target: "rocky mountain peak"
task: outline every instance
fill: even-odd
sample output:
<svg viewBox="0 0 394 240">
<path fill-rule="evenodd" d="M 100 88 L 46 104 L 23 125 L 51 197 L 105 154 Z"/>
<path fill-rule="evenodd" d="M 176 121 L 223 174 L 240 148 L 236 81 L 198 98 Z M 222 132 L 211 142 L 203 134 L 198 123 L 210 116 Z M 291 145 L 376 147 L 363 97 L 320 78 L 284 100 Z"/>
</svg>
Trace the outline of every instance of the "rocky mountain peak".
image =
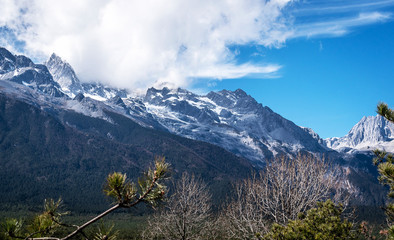
<svg viewBox="0 0 394 240">
<path fill-rule="evenodd" d="M 81 93 L 79 93 L 72 99 L 77 101 L 80 102 L 86 97 Z"/>
<path fill-rule="evenodd" d="M 206 97 L 210 99 L 218 105 L 222 107 L 229 108 L 231 108 L 235 110 L 240 113 L 248 112 L 253 111 L 253 112 L 258 111 L 264 111 L 262 105 L 258 103 L 255 99 L 242 90 L 238 89 L 234 91 L 224 90 L 217 92 L 212 92 L 208 93 Z"/>
<path fill-rule="evenodd" d="M 383 141 L 394 140 L 394 125 L 386 120 L 386 119 L 379 115 L 377 116 L 372 116 L 364 117 L 352 128 L 348 134 L 349 139 L 353 139 L 352 144 L 355 146 L 359 144 L 364 141 L 373 142 L 378 142 Z"/>
<path fill-rule="evenodd" d="M 116 96 L 122 97 L 123 98 L 127 97 L 128 92 L 124 89 L 117 89 L 105 86 L 99 83 L 83 83 L 80 81 L 71 65 L 60 57 L 53 53 L 45 64 L 48 68 L 54 79 L 61 87 L 62 91 L 72 98 L 81 93 L 92 98 L 97 100 L 102 101 L 108 100 Z"/>
<path fill-rule="evenodd" d="M 15 62 L 16 58 L 13 54 L 6 49 L 2 47 L 0 47 L 0 60 L 6 59 L 10 59 L 8 60 Z"/>
<path fill-rule="evenodd" d="M 54 53 L 52 53 L 48 61 L 46 62 L 50 63 L 59 62 L 63 62 L 61 58 L 57 55 Z"/>
<path fill-rule="evenodd" d="M 117 95 L 116 96 L 110 99 L 109 102 L 110 102 L 123 108 L 126 108 L 126 106 L 123 100 Z"/>
<path fill-rule="evenodd" d="M 6 49 L 4 48 L 0 48 L 0 74 L 3 74 L 9 71 L 11 71 L 15 69 L 15 65 L 16 57 L 12 54 Z"/>
<path fill-rule="evenodd" d="M 25 56 L 21 55 L 16 56 L 14 55 L 6 49 L 4 48 L 0 48 L 0 70 L 3 70 L 2 73 L 6 73 L 6 72 L 15 70 L 17 68 L 33 68 L 36 66 L 30 59 Z"/>
<path fill-rule="evenodd" d="M 160 105 L 164 105 L 169 101 L 183 101 L 188 100 L 195 101 L 197 96 L 197 95 L 187 90 L 180 88 L 174 89 L 170 89 L 166 87 L 165 87 L 160 90 L 152 87 L 148 89 L 146 94 L 144 98 L 144 101 Z"/>
<path fill-rule="evenodd" d="M 234 91 L 234 94 L 240 98 L 244 98 L 249 96 L 246 92 L 241 89 L 238 89 Z"/>
<path fill-rule="evenodd" d="M 58 82 L 64 92 L 71 97 L 73 97 L 79 93 L 82 92 L 82 87 L 80 82 L 75 72 L 71 66 L 71 65 L 64 61 L 58 56 L 54 53 L 53 53 L 49 59 L 45 64 L 52 75 L 56 82 Z"/>
<path fill-rule="evenodd" d="M 186 90 L 182 89 L 172 89 L 164 88 L 159 90 L 150 87 L 144 99 L 148 111 L 166 128 L 173 133 L 190 138 L 209 142 L 220 146 L 232 152 L 243 156 L 259 164 L 266 158 L 279 153 L 294 153 L 302 149 L 317 152 L 326 150 L 313 137 L 290 121 L 283 118 L 268 108 L 265 108 L 252 97 L 240 89 L 234 91 L 224 90 L 217 92 L 210 92 L 206 95 L 197 95 Z"/>
<path fill-rule="evenodd" d="M 330 138 L 324 140 L 326 146 L 339 151 L 368 151 L 372 150 L 376 148 L 384 149 L 387 151 L 394 152 L 394 125 L 378 114 L 377 116 L 373 116 L 363 117 L 349 132 L 346 136 L 337 138 Z"/>
<path fill-rule="evenodd" d="M 16 56 L 16 62 L 15 60 L 16 67 L 20 68 L 27 67 L 34 67 L 35 65 L 32 60 L 22 55 L 18 56 Z"/>
<path fill-rule="evenodd" d="M 61 97 L 65 95 L 60 91 L 60 85 L 53 80 L 52 76 L 48 70 L 47 67 L 41 64 L 34 64 L 32 60 L 25 56 L 20 55 L 16 56 L 11 53 L 5 48 L 0 48 L 0 80 L 6 80 L 18 83 L 40 91 L 48 94 L 55 97 Z"/>
</svg>

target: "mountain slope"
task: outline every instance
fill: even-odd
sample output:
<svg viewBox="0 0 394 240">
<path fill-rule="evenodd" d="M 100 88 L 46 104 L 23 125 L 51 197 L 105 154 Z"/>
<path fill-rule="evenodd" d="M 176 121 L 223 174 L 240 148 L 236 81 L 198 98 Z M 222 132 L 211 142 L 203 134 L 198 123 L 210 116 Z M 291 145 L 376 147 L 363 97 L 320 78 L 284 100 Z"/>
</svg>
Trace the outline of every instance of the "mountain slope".
<svg viewBox="0 0 394 240">
<path fill-rule="evenodd" d="M 212 143 L 251 160 L 257 164 L 263 163 L 265 158 L 270 158 L 278 154 L 293 154 L 300 151 L 321 152 L 327 151 L 311 135 L 290 121 L 285 119 L 267 107 L 264 107 L 243 91 L 239 89 L 233 92 L 225 90 L 218 92 L 211 92 L 204 96 L 200 96 L 183 89 L 172 90 L 165 88 L 161 90 L 150 88 L 147 92 L 144 101 L 147 111 L 151 113 L 157 121 L 167 128 L 171 132 L 179 135 Z"/>
<path fill-rule="evenodd" d="M 53 109 L 48 105 L 43 108 L 29 103 L 27 96 L 23 97 L 20 91 L 12 89 L 13 83 L 2 81 L 0 88 L 0 177 L 2 181 L 0 191 L 4 197 L 0 199 L 0 205 L 6 207 L 9 202 L 35 205 L 40 204 L 45 197 L 57 197 L 61 194 L 67 205 L 76 207 L 80 210 L 94 210 L 106 204 L 102 195 L 101 187 L 106 175 L 112 171 L 120 171 L 128 173 L 128 177 L 139 176 L 141 171 L 151 164 L 155 155 L 165 156 L 172 167 L 174 177 L 186 170 L 201 176 L 208 182 L 217 186 L 233 180 L 245 177 L 250 172 L 251 166 L 247 160 L 238 157 L 216 146 L 206 143 L 183 138 L 168 133 L 142 127 L 126 117 L 110 110 L 104 109 L 103 113 L 107 118 L 96 118 L 65 109 Z M 25 90 L 25 95 L 35 95 L 34 91 L 24 86 L 19 87 Z"/>
<path fill-rule="evenodd" d="M 390 152 L 394 152 L 394 124 L 389 122 L 381 116 L 378 115 L 376 116 L 363 117 L 349 132 L 346 136 L 339 138 L 333 138 L 325 139 L 324 142 L 327 147 L 343 152 L 366 151 L 371 151 L 377 148 Z"/>
<path fill-rule="evenodd" d="M 80 93 L 111 104 L 115 104 L 119 106 L 120 113 L 125 114 L 142 125 L 158 129 L 165 129 L 174 134 L 193 139 L 204 141 L 217 145 L 246 158 L 258 165 L 264 164 L 264 158 L 271 158 L 278 154 L 294 154 L 300 151 L 319 152 L 328 151 L 319 142 L 308 133 L 290 121 L 285 119 L 268 108 L 261 105 L 243 91 L 239 89 L 233 92 L 225 90 L 218 92 L 211 92 L 204 96 L 200 96 L 183 89 L 177 89 L 171 90 L 166 88 L 160 89 L 149 88 L 143 98 L 120 95 L 113 89 L 104 94 L 94 95 L 81 85 L 71 66 L 53 54 L 46 64 L 54 76 L 55 80 L 59 82 L 63 90 L 72 97 Z M 98 87 L 92 85 L 92 90 Z"/>
</svg>

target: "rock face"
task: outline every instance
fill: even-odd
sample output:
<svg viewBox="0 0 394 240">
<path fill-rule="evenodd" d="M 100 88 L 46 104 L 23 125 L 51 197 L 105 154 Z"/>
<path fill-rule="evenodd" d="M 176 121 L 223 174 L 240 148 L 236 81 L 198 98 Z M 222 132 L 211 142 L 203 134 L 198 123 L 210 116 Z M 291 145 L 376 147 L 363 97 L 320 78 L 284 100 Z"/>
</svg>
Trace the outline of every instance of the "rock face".
<svg viewBox="0 0 394 240">
<path fill-rule="evenodd" d="M 63 92 L 64 92 L 71 97 L 73 97 L 79 93 L 83 92 L 82 86 L 81 86 L 80 82 L 71 66 L 66 62 L 63 61 L 60 57 L 53 53 L 49 59 L 45 64 L 53 77 L 59 84 L 60 85 Z"/>
<path fill-rule="evenodd" d="M 38 64 L 34 64 L 30 59 L 24 56 L 16 56 L 14 55 L 4 48 L 0 48 L 0 80 L 6 80 L 18 83 L 40 91 L 55 97 L 60 97 L 65 95 L 60 90 L 60 85 L 53 80 L 52 76 L 45 65 Z"/>
<path fill-rule="evenodd" d="M 349 132 L 346 136 L 339 138 L 333 138 L 325 139 L 324 142 L 327 147 L 334 149 L 338 151 L 350 153 L 356 151 L 371 151 L 376 148 L 384 150 L 390 152 L 394 152 L 394 125 L 381 116 L 377 115 L 378 116 L 373 116 L 363 117 Z"/>
<path fill-rule="evenodd" d="M 165 87 L 161 90 L 151 88 L 147 91 L 144 101 L 148 111 L 153 115 L 155 119 L 173 133 L 190 138 L 209 142 L 220 146 L 234 153 L 244 156 L 258 164 L 268 157 L 272 157 L 278 153 L 293 154 L 300 151 L 321 152 L 327 150 L 322 146 L 307 132 L 290 121 L 285 119 L 268 108 L 263 106 L 250 96 L 240 89 L 233 91 L 224 90 L 219 92 L 211 92 L 204 96 L 200 96 L 183 89 L 171 90 Z"/>
<path fill-rule="evenodd" d="M 70 64 L 62 60 L 60 57 L 53 53 L 49 59 L 45 64 L 49 70 L 56 82 L 58 82 L 61 87 L 62 91 L 72 98 L 76 96 L 78 93 L 82 93 L 86 96 L 88 96 L 94 99 L 104 101 L 115 96 L 119 96 L 123 98 L 127 97 L 127 91 L 124 89 L 117 89 L 108 87 L 103 85 L 99 83 L 81 83 L 73 69 Z"/>
</svg>

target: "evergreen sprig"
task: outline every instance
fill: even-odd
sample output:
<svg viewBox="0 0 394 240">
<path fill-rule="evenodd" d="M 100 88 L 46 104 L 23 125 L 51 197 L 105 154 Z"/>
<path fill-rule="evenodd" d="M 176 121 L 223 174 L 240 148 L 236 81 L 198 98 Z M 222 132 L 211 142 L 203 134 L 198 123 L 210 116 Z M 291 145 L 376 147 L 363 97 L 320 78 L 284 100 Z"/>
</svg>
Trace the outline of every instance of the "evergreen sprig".
<svg viewBox="0 0 394 240">
<path fill-rule="evenodd" d="M 0 234 L 0 239 L 19 239 L 32 240 L 36 239 L 57 240 L 66 240 L 72 238 L 77 234 L 81 234 L 87 239 L 83 231 L 88 226 L 103 218 L 103 217 L 119 208 L 130 208 L 142 202 L 155 206 L 164 196 L 167 189 L 161 182 L 168 177 L 169 164 L 165 162 L 165 157 L 157 157 L 155 160 L 154 168 L 149 168 L 147 172 L 138 180 L 138 186 L 127 179 L 127 175 L 119 172 L 115 172 L 108 175 L 104 191 L 106 195 L 114 198 L 114 205 L 110 208 L 81 225 L 69 225 L 61 222 L 61 217 L 69 213 L 59 211 L 62 205 L 62 200 L 55 201 L 52 199 L 45 200 L 44 205 L 44 211 L 33 219 L 32 223 L 26 227 L 23 226 L 23 221 L 15 219 L 8 219 L 1 224 Z M 113 226 L 107 227 L 101 224 L 97 232 L 93 238 L 97 240 L 105 239 L 112 240 L 116 239 L 117 232 L 113 232 Z M 56 229 L 61 226 L 66 227 L 75 227 L 74 231 L 62 238 L 54 237 L 47 237 L 54 235 Z"/>
<path fill-rule="evenodd" d="M 113 230 L 115 225 L 114 224 L 108 225 L 106 225 L 102 222 L 101 221 L 98 227 L 97 226 L 97 231 L 95 235 L 94 236 L 94 240 L 116 240 L 119 233 L 119 231 L 115 231 Z"/>
<path fill-rule="evenodd" d="M 379 174 L 378 180 L 384 185 L 389 186 L 389 191 L 388 196 L 390 200 L 394 199 L 394 155 L 385 151 L 380 150 L 376 149 L 374 153 L 376 157 L 374 158 L 373 163 L 377 166 Z M 388 230 L 384 231 L 387 235 L 387 239 L 394 239 L 394 225 L 392 224 L 394 220 L 394 204 L 391 202 L 389 202 L 386 207 L 385 210 L 389 224 Z M 384 103 L 378 103 L 376 112 L 394 124 L 394 111 L 388 107 L 388 105 Z"/>
<path fill-rule="evenodd" d="M 12 218 L 13 219 L 6 219 L 1 225 L 3 236 L 7 239 L 11 238 L 12 239 L 18 238 L 21 239 L 25 239 L 22 236 L 23 221 L 20 218 L 20 220 Z"/>
<path fill-rule="evenodd" d="M 277 224 L 273 224 L 271 231 L 262 238 L 258 233 L 257 237 L 260 239 L 281 240 L 308 239 L 334 240 L 347 239 L 356 239 L 356 236 L 351 232 L 353 224 L 341 218 L 343 210 L 342 206 L 334 204 L 330 199 L 325 202 L 319 202 L 317 208 L 309 209 L 306 214 L 300 214 L 297 220 L 292 220 L 285 226 Z"/>
<path fill-rule="evenodd" d="M 139 202 L 143 201 L 153 206 L 164 197 L 166 191 L 166 187 L 160 183 L 167 177 L 169 165 L 165 161 L 165 157 L 160 157 L 155 160 L 155 168 L 149 168 L 147 172 L 143 174 L 143 176 L 138 179 L 138 188 L 135 183 L 130 183 L 126 175 L 118 172 L 114 172 L 107 177 L 107 182 L 104 188 L 104 192 L 115 200 L 115 204 L 119 204 L 123 207 L 127 208 L 133 206 Z"/>
<path fill-rule="evenodd" d="M 394 111 L 388 107 L 388 105 L 384 103 L 379 103 L 377 107 L 377 113 L 387 119 L 388 121 L 393 122 L 394 122 Z"/>
</svg>

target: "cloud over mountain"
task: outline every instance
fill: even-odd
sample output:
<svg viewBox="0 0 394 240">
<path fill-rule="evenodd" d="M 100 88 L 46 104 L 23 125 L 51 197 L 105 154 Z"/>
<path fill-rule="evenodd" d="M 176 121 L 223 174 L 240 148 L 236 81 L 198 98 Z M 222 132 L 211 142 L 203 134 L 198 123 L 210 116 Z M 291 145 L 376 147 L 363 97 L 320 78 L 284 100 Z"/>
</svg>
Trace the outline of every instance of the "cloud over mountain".
<svg viewBox="0 0 394 240">
<path fill-rule="evenodd" d="M 34 60 L 44 62 L 53 51 L 74 66 L 82 81 L 97 81 L 118 87 L 145 90 L 149 87 L 190 87 L 196 79 L 232 79 L 253 75 L 254 78 L 270 78 L 277 77 L 282 63 L 273 63 L 264 57 L 250 60 L 250 55 L 235 50 L 239 46 L 270 48 L 282 47 L 288 39 L 304 37 L 323 37 L 340 36 L 348 33 L 352 29 L 360 26 L 391 20 L 391 13 L 383 11 L 394 5 L 394 0 L 377 0 L 372 3 L 368 0 L 323 1 L 265 0 L 215 0 L 172 0 L 168 1 L 150 0 L 143 1 L 131 0 L 0 0 L 0 45 L 13 51 L 32 56 Z"/>
<path fill-rule="evenodd" d="M 214 1 L 205 0 L 193 1 L 174 0 L 170 1 L 157 1 L 153 0 L 141 1 L 115 0 L 106 1 L 96 0 L 81 1 L 77 0 L 65 1 L 36 0 L 31 1 L 15 1 L 1 0 L 3 8 L 0 12 L 0 25 L 3 31 L 12 31 L 10 38 L 23 42 L 23 52 L 35 56 L 38 61 L 52 52 L 56 52 L 72 64 L 83 80 L 111 83 L 121 87 L 136 88 L 143 88 L 154 85 L 169 85 L 185 87 L 195 78 L 236 78 L 251 74 L 257 74 L 264 77 L 277 71 L 280 65 L 251 63 L 237 64 L 235 60 L 236 54 L 228 48 L 231 46 L 252 43 L 270 47 L 280 46 L 286 39 L 287 26 L 282 11 L 291 0 L 262 1 L 258 0 Z M 2 43 L 8 43 L 3 38 Z"/>
</svg>

